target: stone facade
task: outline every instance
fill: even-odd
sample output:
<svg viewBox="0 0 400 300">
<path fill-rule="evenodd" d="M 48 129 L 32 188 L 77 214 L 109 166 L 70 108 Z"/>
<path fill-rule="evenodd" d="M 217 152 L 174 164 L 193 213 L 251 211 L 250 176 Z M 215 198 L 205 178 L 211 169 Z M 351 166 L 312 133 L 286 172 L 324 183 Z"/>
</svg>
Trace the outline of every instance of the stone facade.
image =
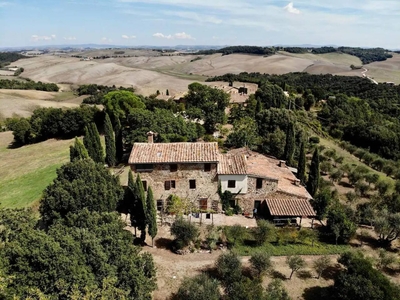
<svg viewBox="0 0 400 300">
<path fill-rule="evenodd" d="M 172 193 L 183 199 L 188 199 L 196 206 L 200 207 L 200 200 L 202 200 L 203 208 L 204 210 L 205 201 L 206 199 L 207 210 L 211 210 L 214 202 L 219 200 L 219 196 L 217 192 L 218 188 L 217 168 L 217 164 L 191 163 L 187 163 L 183 164 L 153 164 L 153 171 L 137 171 L 135 165 L 131 165 L 131 169 L 134 174 L 140 174 L 142 181 L 146 181 L 147 186 L 152 188 L 155 201 L 159 200 L 163 200 L 165 205 L 165 201 Z M 195 180 L 195 188 L 190 186 L 190 180 Z M 209 171 L 205 168 L 207 164 L 209 168 Z M 175 172 L 175 167 L 177 167 Z"/>
<path fill-rule="evenodd" d="M 239 206 L 241 207 L 244 213 L 251 213 L 255 206 L 255 201 L 261 201 L 261 204 L 265 200 L 266 196 L 277 190 L 278 180 L 265 178 L 259 178 L 248 176 L 247 183 L 248 188 L 247 193 L 243 195 L 239 195 L 237 198 Z M 257 180 L 261 180 L 262 182 L 261 188 L 257 188 Z"/>
</svg>

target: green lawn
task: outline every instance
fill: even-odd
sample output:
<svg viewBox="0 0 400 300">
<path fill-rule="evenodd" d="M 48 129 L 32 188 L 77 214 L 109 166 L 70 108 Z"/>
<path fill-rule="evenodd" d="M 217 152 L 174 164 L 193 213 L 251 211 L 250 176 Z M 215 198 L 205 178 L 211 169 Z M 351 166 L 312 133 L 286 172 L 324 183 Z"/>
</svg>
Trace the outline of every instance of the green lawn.
<svg viewBox="0 0 400 300">
<path fill-rule="evenodd" d="M 321 243 L 315 243 L 314 246 L 302 244 L 298 244 L 276 245 L 269 243 L 264 244 L 266 245 L 254 247 L 256 246 L 237 245 L 233 248 L 239 255 L 244 256 L 248 256 L 258 252 L 265 252 L 273 256 L 303 255 L 327 255 L 340 254 L 345 252 L 351 249 L 351 247 L 347 245 L 336 245 Z"/>
<path fill-rule="evenodd" d="M 69 147 L 73 142 L 73 140 L 50 140 L 40 143 L 13 149 L 6 148 L 12 141 L 13 137 L 11 132 L 2 132 L 0 135 L 0 206 L 8 208 L 18 208 L 32 206 L 41 198 L 42 192 L 52 181 L 56 176 L 56 169 L 65 163 L 69 161 Z"/>
</svg>

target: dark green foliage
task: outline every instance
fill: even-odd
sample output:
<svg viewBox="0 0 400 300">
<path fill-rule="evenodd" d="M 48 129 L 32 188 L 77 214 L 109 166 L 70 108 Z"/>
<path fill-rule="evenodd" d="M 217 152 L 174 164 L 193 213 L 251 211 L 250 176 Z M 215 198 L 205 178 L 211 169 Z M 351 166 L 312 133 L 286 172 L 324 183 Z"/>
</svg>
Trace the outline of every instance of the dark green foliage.
<svg viewBox="0 0 400 300">
<path fill-rule="evenodd" d="M 243 241 L 247 235 L 247 231 L 245 227 L 240 225 L 241 224 L 236 224 L 232 226 L 226 226 L 225 229 L 227 238 L 229 242 L 233 247 L 234 245 L 235 247 L 236 243 L 240 243 L 243 242 Z"/>
<path fill-rule="evenodd" d="M 172 225 L 170 230 L 172 235 L 175 237 L 175 240 L 177 248 L 183 248 L 187 246 L 198 238 L 199 232 L 198 228 L 193 224 L 187 221 L 182 218 L 177 218 L 173 224 Z"/>
<path fill-rule="evenodd" d="M 145 232 L 146 220 L 146 213 L 144 204 L 144 200 L 141 197 L 140 191 L 136 181 L 134 180 L 133 175 L 130 169 L 128 176 L 128 188 L 125 195 L 128 209 L 130 216 L 131 226 L 135 227 L 135 234 L 136 232 L 136 227 Z M 143 198 L 144 196 L 144 190 L 143 192 Z"/>
<path fill-rule="evenodd" d="M 181 285 L 174 299 L 179 300 L 220 300 L 221 296 L 219 289 L 219 284 L 217 280 L 209 278 L 206 274 L 201 274 L 191 278 L 186 278 Z"/>
<path fill-rule="evenodd" d="M 370 261 L 364 258 L 361 253 L 356 254 L 347 252 L 349 253 L 342 254 L 338 261 L 346 267 L 346 269 L 339 272 L 335 279 L 334 288 L 336 299 L 345 300 L 354 300 L 358 299 L 373 300 L 379 300 L 383 299 L 388 300 L 396 300 L 400 299 L 400 289 L 393 284 L 381 273 L 378 270 L 374 269 Z"/>
<path fill-rule="evenodd" d="M 298 162 L 297 173 L 297 177 L 300 181 L 301 184 L 305 184 L 306 180 L 306 158 L 305 147 L 305 143 L 306 142 L 302 141 L 300 146 L 300 150 Z"/>
<path fill-rule="evenodd" d="M 225 288 L 229 291 L 230 286 L 232 286 L 235 282 L 239 282 L 242 276 L 242 269 L 241 262 L 237 254 L 230 251 L 222 254 L 219 256 L 216 262 L 216 269 L 221 280 Z"/>
<path fill-rule="evenodd" d="M 122 199 L 123 191 L 119 183 L 119 179 L 111 175 L 102 165 L 96 164 L 91 160 L 85 159 L 66 164 L 57 171 L 57 176 L 52 185 L 48 186 L 45 191 L 41 201 L 39 210 L 42 216 L 42 220 L 47 226 L 52 224 L 56 219 L 65 218 L 70 214 L 78 212 L 86 207 L 89 211 L 108 212 L 115 211 L 118 202 Z"/>
<path fill-rule="evenodd" d="M 271 133 L 267 133 L 266 137 L 263 140 L 261 145 L 261 149 L 263 153 L 274 156 L 278 158 L 282 158 L 284 154 L 285 141 L 286 137 L 285 132 L 279 129 L 278 129 Z"/>
<path fill-rule="evenodd" d="M 323 188 L 318 192 L 310 202 L 316 212 L 317 218 L 318 220 L 322 220 L 327 216 L 331 203 L 338 200 L 335 193 L 330 190 L 332 189 L 328 188 Z"/>
<path fill-rule="evenodd" d="M 85 135 L 83 141 L 85 146 L 88 151 L 89 156 L 97 163 L 104 163 L 104 154 L 102 144 L 101 146 L 100 136 L 95 123 L 90 123 L 85 130 Z"/>
<path fill-rule="evenodd" d="M 368 64 L 377 61 L 384 61 L 393 56 L 387 52 L 389 51 L 382 48 L 372 48 L 368 49 L 349 47 L 339 47 L 336 51 L 352 55 L 360 58 L 363 64 Z"/>
<path fill-rule="evenodd" d="M 273 55 L 276 51 L 272 48 L 267 47 L 251 46 L 228 46 L 230 47 L 225 47 L 220 49 L 204 50 L 198 52 L 197 54 L 208 55 L 214 54 L 217 53 L 222 53 L 222 55 L 227 55 L 236 53 L 249 54 L 254 54 L 267 56 L 268 55 Z"/>
<path fill-rule="evenodd" d="M 141 232 L 141 237 L 140 237 L 143 243 L 145 240 L 146 235 L 147 217 L 147 208 L 146 197 L 143 184 L 139 173 L 136 178 L 135 191 L 135 197 L 137 204 L 137 208 L 141 208 L 139 207 L 142 206 L 143 214 L 142 211 L 139 211 L 138 214 L 140 222 L 138 223 L 138 227 Z"/>
<path fill-rule="evenodd" d="M 10 64 L 11 63 L 16 61 L 20 59 L 27 58 L 27 57 L 16 52 L 0 52 L 0 68 L 2 68 Z"/>
<path fill-rule="evenodd" d="M 275 108 L 286 108 L 287 106 L 288 100 L 283 92 L 282 88 L 281 88 L 277 85 L 276 85 L 269 83 L 263 83 L 256 92 L 255 95 L 256 100 L 259 101 L 262 105 L 264 109 Z"/>
<path fill-rule="evenodd" d="M 39 82 L 35 82 L 30 80 L 26 81 L 16 80 L 0 79 L 0 89 L 9 89 L 30 90 L 36 90 L 52 92 L 57 92 L 59 91 L 59 87 L 54 83 L 44 83 L 40 81 Z"/>
<path fill-rule="evenodd" d="M 308 52 L 308 49 L 307 48 L 299 47 L 284 47 L 283 50 L 284 51 L 291 53 L 299 54 L 303 54 Z"/>
<path fill-rule="evenodd" d="M 126 91 L 134 93 L 135 89 L 131 87 L 130 88 L 120 87 L 118 88 L 114 86 L 106 86 L 94 84 L 90 84 L 86 85 L 83 85 L 79 86 L 78 91 L 79 96 L 86 95 L 90 95 L 89 97 L 84 99 L 83 102 L 85 104 L 103 104 L 104 100 L 104 96 L 108 93 L 112 91 Z"/>
<path fill-rule="evenodd" d="M 118 163 L 122 161 L 124 149 L 123 146 L 123 136 L 122 127 L 119 118 L 115 118 L 114 128 L 115 134 L 115 144 L 116 158 L 116 162 Z"/>
<path fill-rule="evenodd" d="M 260 280 L 254 279 L 256 280 L 250 280 L 249 278 L 242 276 L 240 280 L 232 283 L 227 289 L 227 298 L 231 300 L 259 300 L 264 298 L 264 293 L 262 285 Z"/>
<path fill-rule="evenodd" d="M 320 178 L 320 170 L 319 163 L 320 165 L 319 156 L 319 152 L 318 148 L 316 148 L 313 155 L 311 163 L 310 170 L 307 183 L 307 191 L 309 192 L 311 196 L 315 196 L 317 192 L 319 184 Z"/>
<path fill-rule="evenodd" d="M 295 150 L 295 137 L 294 124 L 290 124 L 288 127 L 286 134 L 286 139 L 284 153 L 284 158 L 289 166 L 293 166 L 293 158 Z"/>
<path fill-rule="evenodd" d="M 151 187 L 149 187 L 147 193 L 147 197 L 146 201 L 147 205 L 146 204 L 147 214 L 148 234 L 151 236 L 152 240 L 152 245 L 154 241 L 154 238 L 157 234 L 158 229 L 157 226 L 157 213 L 154 200 L 153 193 Z"/>
<path fill-rule="evenodd" d="M 35 228 L 32 212 L 22 211 L 1 213 L 0 223 L 6 232 L 14 232 L 14 235 L 2 236 L 2 246 L 0 250 L 6 274 L 14 278 L 8 285 L 6 292 L 10 300 L 14 295 L 24 299 L 35 289 L 52 299 L 69 299 L 80 290 L 93 293 L 100 289 L 102 290 L 101 296 L 106 297 L 107 293 L 113 291 L 113 299 L 151 299 L 151 292 L 156 288 L 154 265 L 150 254 L 140 254 L 140 249 L 132 245 L 130 233 L 123 229 L 125 225 L 121 221 L 119 215 L 115 213 L 97 212 L 90 211 L 86 208 L 74 214 L 69 214 L 67 219 L 59 220 L 49 228 L 47 232 Z M 125 298 L 116 295 L 127 295 Z M 10 214 L 14 222 L 9 220 Z M 23 218 L 26 222 L 21 222 Z"/>
<path fill-rule="evenodd" d="M 73 147 L 71 144 L 70 149 L 70 162 L 76 161 L 77 160 L 81 160 L 89 158 L 89 156 L 88 152 L 82 142 L 77 138 L 75 138 L 75 141 Z"/>
<path fill-rule="evenodd" d="M 150 131 L 156 132 L 155 142 L 191 142 L 196 140 L 199 136 L 197 125 L 192 122 L 188 122 L 182 116 L 175 116 L 173 112 L 168 110 L 158 109 L 154 111 L 140 109 L 136 109 L 127 117 L 126 126 L 123 126 L 123 136 L 127 145 L 127 148 L 131 148 L 132 143 L 137 142 L 147 142 L 147 137 L 146 133 Z"/>
<path fill-rule="evenodd" d="M 233 126 L 233 132 L 229 135 L 227 140 L 227 144 L 236 148 L 247 147 L 251 149 L 258 145 L 258 133 L 257 124 L 253 118 L 245 117 L 238 120 L 234 121 Z"/>
<path fill-rule="evenodd" d="M 357 226 L 354 221 L 355 215 L 351 208 L 343 205 L 339 203 L 335 203 L 335 205 L 331 206 L 327 215 L 327 230 L 335 239 L 336 244 L 339 242 L 345 243 L 349 243 L 350 239 L 354 236 L 356 232 Z"/>
<path fill-rule="evenodd" d="M 104 129 L 106 154 L 105 161 L 107 165 L 111 167 L 116 165 L 116 142 L 115 140 L 113 127 L 110 119 L 108 114 L 107 113 L 105 114 Z"/>
<path fill-rule="evenodd" d="M 254 230 L 254 237 L 258 245 L 262 245 L 269 240 L 273 240 L 270 238 L 274 238 L 276 234 L 276 230 L 275 225 L 265 220 L 261 219 L 257 220 L 257 226 Z"/>
<path fill-rule="evenodd" d="M 208 133 L 213 133 L 215 130 L 216 124 L 225 124 L 225 110 L 229 103 L 229 94 L 228 94 L 221 90 L 197 83 L 193 83 L 188 86 L 189 90 L 187 95 L 185 96 L 186 110 L 187 115 L 191 118 L 200 118 L 204 120 L 204 127 Z"/>
<path fill-rule="evenodd" d="M 66 139 L 75 137 L 83 134 L 85 126 L 92 122 L 100 122 L 102 118 L 101 113 L 96 107 L 84 106 L 80 106 L 82 107 L 70 109 L 42 108 L 35 109 L 31 117 L 29 118 L 22 118 L 12 126 L 16 145 L 21 145 L 38 142 L 53 138 L 61 138 Z"/>
<path fill-rule="evenodd" d="M 117 117 L 121 120 L 126 118 L 126 116 L 133 112 L 135 108 L 136 109 L 144 109 L 145 105 L 140 97 L 129 91 L 120 90 L 122 91 L 114 91 L 107 93 L 104 97 L 103 103 L 105 107 L 105 111 L 110 115 Z"/>
</svg>

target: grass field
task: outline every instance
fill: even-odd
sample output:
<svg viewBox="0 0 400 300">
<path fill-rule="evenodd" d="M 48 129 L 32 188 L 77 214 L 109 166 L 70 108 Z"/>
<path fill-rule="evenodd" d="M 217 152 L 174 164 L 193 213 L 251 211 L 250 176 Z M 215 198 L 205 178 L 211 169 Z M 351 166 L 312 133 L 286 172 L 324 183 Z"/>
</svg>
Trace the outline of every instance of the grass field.
<svg viewBox="0 0 400 300">
<path fill-rule="evenodd" d="M 7 149 L 13 138 L 12 132 L 1 132 L 0 137 L 0 206 L 8 208 L 16 208 L 32 206 L 40 199 L 42 192 L 52 181 L 56 176 L 56 169 L 69 160 L 69 147 L 73 142 L 73 140 L 49 140 L 44 142 L 15 149 Z"/>
</svg>

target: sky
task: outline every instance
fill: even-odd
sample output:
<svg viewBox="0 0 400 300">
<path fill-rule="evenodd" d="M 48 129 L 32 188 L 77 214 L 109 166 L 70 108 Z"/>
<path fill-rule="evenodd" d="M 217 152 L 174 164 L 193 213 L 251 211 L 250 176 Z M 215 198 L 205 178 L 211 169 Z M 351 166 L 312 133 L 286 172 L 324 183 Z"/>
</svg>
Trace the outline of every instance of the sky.
<svg viewBox="0 0 400 300">
<path fill-rule="evenodd" d="M 400 0 L 294 0 L 293 2 L 284 0 L 97 0 L 0 0 L 0 47 L 40 46 L 47 45 L 106 44 L 130 46 L 150 45 L 155 46 L 196 45 L 257 45 L 261 46 L 282 45 L 301 45 L 305 44 L 372 47 L 382 47 L 390 49 L 400 49 Z"/>
</svg>

